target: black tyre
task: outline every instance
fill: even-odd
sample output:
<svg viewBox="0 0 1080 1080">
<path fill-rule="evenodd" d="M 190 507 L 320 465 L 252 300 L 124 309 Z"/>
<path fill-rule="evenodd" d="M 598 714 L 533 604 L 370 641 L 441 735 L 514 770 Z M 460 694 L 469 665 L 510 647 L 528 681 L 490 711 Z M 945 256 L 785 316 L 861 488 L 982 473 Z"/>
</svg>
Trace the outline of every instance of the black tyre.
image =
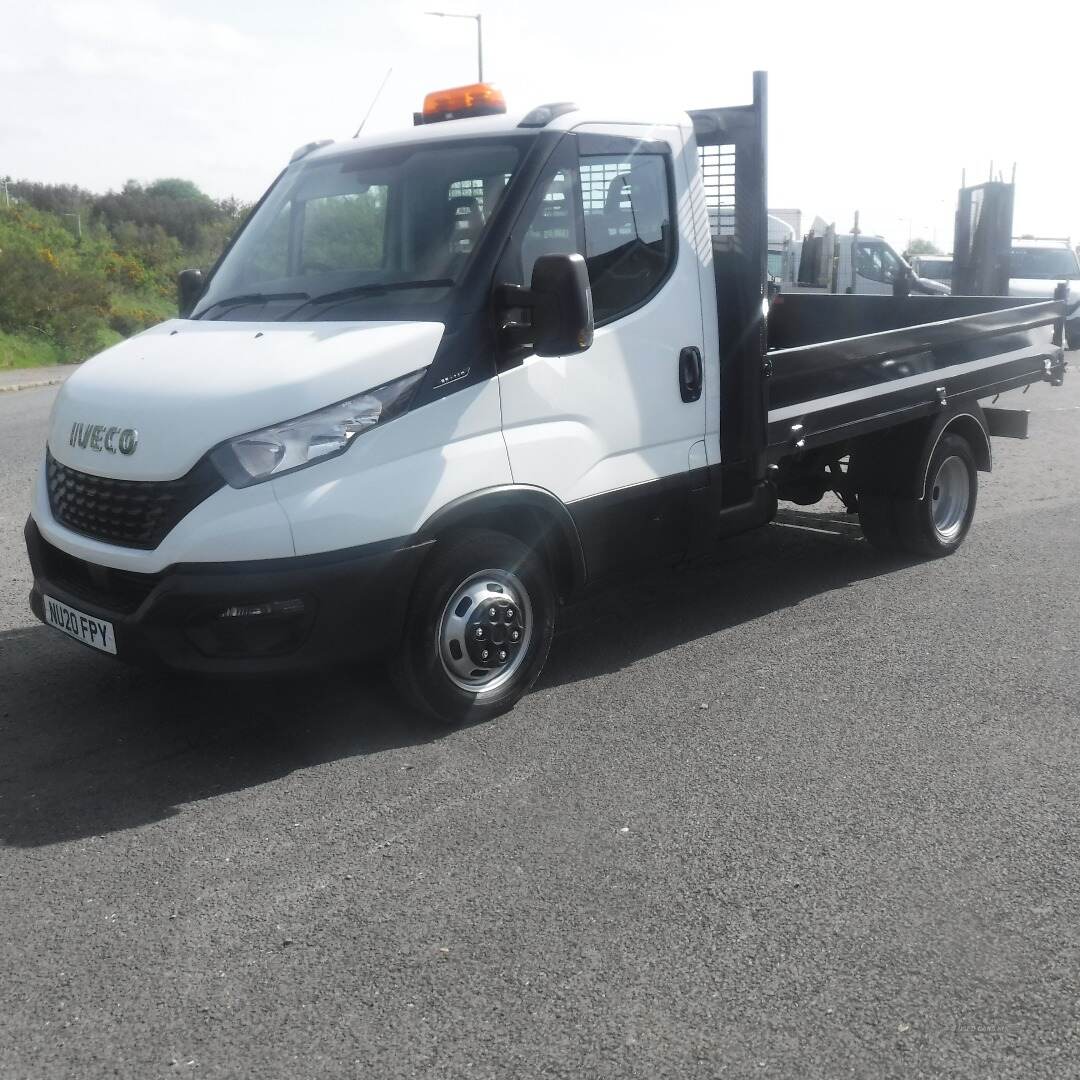
<svg viewBox="0 0 1080 1080">
<path fill-rule="evenodd" d="M 880 550 L 888 552 L 897 552 L 902 549 L 894 516 L 893 505 L 897 500 L 886 496 L 873 496 L 860 494 L 858 498 L 858 511 L 861 527 L 867 541 Z"/>
<path fill-rule="evenodd" d="M 962 436 L 948 434 L 939 440 L 929 463 L 925 495 L 922 499 L 882 496 L 859 496 L 860 521 L 867 540 L 882 550 L 905 552 L 926 557 L 943 557 L 957 550 L 969 531 L 975 510 L 978 484 L 976 462 L 969 444 Z"/>
<path fill-rule="evenodd" d="M 546 661 L 554 631 L 556 600 L 547 566 L 540 556 L 516 538 L 489 530 L 467 530 L 442 540 L 416 581 L 403 638 L 394 667 L 394 681 L 405 698 L 417 708 L 447 724 L 484 720 L 509 710 L 534 683 Z"/>
</svg>

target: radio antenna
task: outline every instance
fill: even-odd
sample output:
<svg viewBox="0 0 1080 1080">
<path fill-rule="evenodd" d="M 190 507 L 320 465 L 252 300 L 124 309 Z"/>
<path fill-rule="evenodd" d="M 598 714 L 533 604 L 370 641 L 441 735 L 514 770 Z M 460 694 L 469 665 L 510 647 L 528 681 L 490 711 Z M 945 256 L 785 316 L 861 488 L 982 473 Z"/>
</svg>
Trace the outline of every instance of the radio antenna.
<svg viewBox="0 0 1080 1080">
<path fill-rule="evenodd" d="M 374 96 L 357 130 L 354 134 L 353 138 L 357 138 L 365 125 L 393 70 L 391 66 L 387 71 Z"/>
</svg>

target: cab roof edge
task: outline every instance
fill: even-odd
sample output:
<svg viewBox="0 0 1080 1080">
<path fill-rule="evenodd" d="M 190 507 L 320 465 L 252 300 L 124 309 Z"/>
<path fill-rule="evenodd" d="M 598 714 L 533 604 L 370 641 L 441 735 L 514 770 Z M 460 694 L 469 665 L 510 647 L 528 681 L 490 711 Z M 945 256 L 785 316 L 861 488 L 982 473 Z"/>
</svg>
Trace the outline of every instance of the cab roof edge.
<svg viewBox="0 0 1080 1080">
<path fill-rule="evenodd" d="M 291 156 L 289 163 L 292 164 L 306 156 L 313 151 L 333 143 L 333 139 L 324 139 L 306 143 L 295 150 Z"/>
<path fill-rule="evenodd" d="M 523 128 L 542 128 L 555 119 L 570 112 L 579 110 L 579 106 L 573 102 L 555 102 L 541 105 L 533 109 L 521 120 L 517 126 Z"/>
</svg>

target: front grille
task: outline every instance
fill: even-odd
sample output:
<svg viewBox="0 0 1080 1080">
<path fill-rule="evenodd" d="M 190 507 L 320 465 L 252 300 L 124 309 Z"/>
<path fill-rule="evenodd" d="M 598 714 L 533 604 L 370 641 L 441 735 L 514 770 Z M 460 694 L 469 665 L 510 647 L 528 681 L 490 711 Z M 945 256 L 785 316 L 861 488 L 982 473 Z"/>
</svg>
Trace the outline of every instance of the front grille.
<svg viewBox="0 0 1080 1080">
<path fill-rule="evenodd" d="M 46 580 L 74 595 L 109 611 L 126 614 L 134 612 L 150 594 L 160 579 L 159 575 L 120 570 L 89 563 L 63 552 L 42 539 L 40 543 L 41 571 Z"/>
<path fill-rule="evenodd" d="M 208 459 L 203 459 L 184 477 L 168 481 L 137 481 L 108 478 L 80 472 L 63 465 L 47 452 L 47 485 L 51 510 L 56 520 L 70 529 L 86 536 L 112 544 L 149 550 L 157 547 L 173 527 L 194 508 L 225 484 Z"/>
</svg>

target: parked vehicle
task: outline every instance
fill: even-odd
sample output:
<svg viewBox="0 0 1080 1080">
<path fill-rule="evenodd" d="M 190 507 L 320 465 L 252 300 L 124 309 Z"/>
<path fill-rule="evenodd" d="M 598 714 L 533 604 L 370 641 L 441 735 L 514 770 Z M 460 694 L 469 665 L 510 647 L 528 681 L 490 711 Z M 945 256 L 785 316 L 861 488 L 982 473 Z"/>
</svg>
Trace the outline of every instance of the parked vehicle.
<svg viewBox="0 0 1080 1080">
<path fill-rule="evenodd" d="M 795 245 L 795 257 L 787 264 L 796 267 L 795 275 L 783 282 L 782 291 L 816 290 L 820 292 L 865 295 L 891 295 L 901 282 L 907 291 L 932 295 L 948 295 L 951 289 L 946 283 L 921 275 L 882 237 L 856 232 L 837 235 L 831 228 L 826 234 L 808 236 L 801 244 Z"/>
<path fill-rule="evenodd" d="M 1063 282 L 1069 285 L 1069 314 L 1065 330 L 1068 347 L 1072 349 L 1080 348 L 1080 261 L 1069 239 L 1048 239 L 1026 236 L 1013 239 L 1009 267 L 1009 295 L 1034 298 L 1052 296 L 1058 284 Z"/>
<path fill-rule="evenodd" d="M 798 263 L 793 255 L 801 235 L 801 211 L 797 209 L 769 209 L 767 218 L 768 256 L 768 272 L 772 280 L 779 282 L 786 280 L 791 281 L 797 277 Z"/>
<path fill-rule="evenodd" d="M 952 257 L 945 255 L 916 255 L 911 257 L 910 264 L 916 276 L 945 284 L 951 287 L 952 271 Z"/>
<path fill-rule="evenodd" d="M 30 603 L 39 619 L 99 651 L 191 672 L 266 674 L 380 657 L 414 705 L 448 722 L 491 716 L 512 706 L 541 672 L 563 603 L 611 577 L 711 549 L 722 537 L 768 523 L 782 498 L 807 504 L 838 491 L 874 545 L 934 558 L 955 552 L 973 523 L 979 471 L 991 468 L 991 434 L 1022 435 L 1026 414 L 980 407 L 979 401 L 1011 388 L 1064 379 L 1060 301 L 913 295 L 779 295 L 766 316 L 765 75 L 756 75 L 753 105 L 616 121 L 561 103 L 510 116 L 497 93 L 482 85 L 431 95 L 412 130 L 302 148 L 273 184 L 213 271 L 181 275 L 181 316 L 102 352 L 70 377 L 58 394 L 25 536 L 35 577 Z"/>
</svg>

